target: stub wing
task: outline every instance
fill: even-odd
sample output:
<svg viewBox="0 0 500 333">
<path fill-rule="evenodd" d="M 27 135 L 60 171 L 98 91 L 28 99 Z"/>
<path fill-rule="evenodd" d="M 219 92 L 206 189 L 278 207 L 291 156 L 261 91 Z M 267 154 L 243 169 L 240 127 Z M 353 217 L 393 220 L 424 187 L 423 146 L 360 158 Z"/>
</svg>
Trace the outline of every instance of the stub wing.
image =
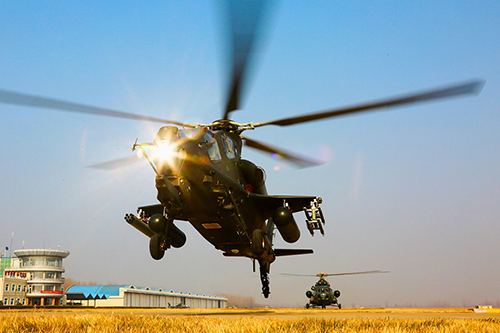
<svg viewBox="0 0 500 333">
<path fill-rule="evenodd" d="M 258 204 L 261 209 L 271 212 L 275 210 L 276 208 L 284 206 L 286 202 L 292 213 L 299 212 L 304 210 L 311 206 L 311 203 L 318 199 L 314 196 L 290 196 L 270 195 L 266 195 L 252 194 L 252 195 Z"/>
<path fill-rule="evenodd" d="M 317 197 L 313 196 L 291 196 L 269 195 L 251 194 L 257 204 L 262 210 L 270 212 L 274 211 L 276 208 L 284 206 L 285 202 L 293 213 L 303 211 L 311 206 L 311 203 L 318 199 Z M 164 206 L 161 204 L 155 204 L 153 205 L 138 207 L 138 211 L 144 212 L 146 216 L 151 216 L 155 214 L 162 214 L 164 210 Z"/>
<path fill-rule="evenodd" d="M 164 206 L 161 204 L 155 204 L 151 205 L 138 207 L 138 212 L 143 212 L 144 215 L 148 217 L 149 217 L 155 214 L 163 214 L 164 210 Z"/>
<path fill-rule="evenodd" d="M 324 235 L 324 230 L 323 226 L 325 222 L 324 216 L 319 205 L 322 203 L 322 199 L 318 197 L 308 196 L 288 196 L 264 195 L 252 194 L 253 199 L 255 200 L 256 204 L 262 212 L 266 219 L 272 216 L 274 212 L 282 207 L 286 207 L 293 213 L 304 211 L 306 216 L 306 222 L 307 228 L 312 236 L 317 229 Z M 284 239 L 289 242 L 294 242 L 294 240 Z"/>
</svg>

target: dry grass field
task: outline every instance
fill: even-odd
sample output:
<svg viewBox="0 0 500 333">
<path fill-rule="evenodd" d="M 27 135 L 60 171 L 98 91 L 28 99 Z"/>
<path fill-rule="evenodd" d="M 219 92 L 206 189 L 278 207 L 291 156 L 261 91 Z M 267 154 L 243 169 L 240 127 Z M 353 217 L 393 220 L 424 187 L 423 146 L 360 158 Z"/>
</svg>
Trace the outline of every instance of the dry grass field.
<svg viewBox="0 0 500 333">
<path fill-rule="evenodd" d="M 155 332 L 189 333 L 270 332 L 298 332 L 308 333 L 331 332 L 449 332 L 500 332 L 500 313 L 482 314 L 478 315 L 467 309 L 381 309 L 306 311 L 301 309 L 277 309 L 255 310 L 238 309 L 222 310 L 122 309 L 79 309 L 75 310 L 61 309 L 56 310 L 0 311 L 0 332 Z"/>
</svg>

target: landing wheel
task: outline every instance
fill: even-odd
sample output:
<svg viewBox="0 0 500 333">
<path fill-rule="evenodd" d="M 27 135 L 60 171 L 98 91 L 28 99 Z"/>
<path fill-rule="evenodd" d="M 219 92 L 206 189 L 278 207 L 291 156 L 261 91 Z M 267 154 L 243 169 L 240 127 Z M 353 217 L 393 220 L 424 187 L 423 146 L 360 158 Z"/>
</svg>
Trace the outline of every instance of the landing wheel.
<svg viewBox="0 0 500 333">
<path fill-rule="evenodd" d="M 339 310 L 340 309 L 342 308 L 342 307 L 340 303 L 338 305 Z"/>
<path fill-rule="evenodd" d="M 305 307 L 307 308 L 305 309 L 309 309 L 310 306 L 308 302 Z"/>
<path fill-rule="evenodd" d="M 265 265 L 261 265 L 260 268 L 260 274 L 262 285 L 262 292 L 265 298 L 268 298 L 270 293 L 269 280 L 268 274 L 268 270 Z"/>
<path fill-rule="evenodd" d="M 318 207 L 318 210 L 320 218 L 319 226 L 321 234 L 324 236 L 325 232 L 324 231 L 323 224 L 325 223 L 324 216 L 320 207 Z"/>
<path fill-rule="evenodd" d="M 263 287 L 263 294 L 265 298 L 268 298 L 270 293 L 270 289 L 268 285 L 267 287 Z"/>
<path fill-rule="evenodd" d="M 164 255 L 165 251 L 165 239 L 163 235 L 155 234 L 150 240 L 149 244 L 150 254 L 153 259 L 158 260 L 162 259 Z"/>
<path fill-rule="evenodd" d="M 255 255 L 259 256 L 263 254 L 265 250 L 265 243 L 264 236 L 265 236 L 262 230 L 261 229 L 257 229 L 253 231 L 252 240 L 252 251 Z"/>
</svg>

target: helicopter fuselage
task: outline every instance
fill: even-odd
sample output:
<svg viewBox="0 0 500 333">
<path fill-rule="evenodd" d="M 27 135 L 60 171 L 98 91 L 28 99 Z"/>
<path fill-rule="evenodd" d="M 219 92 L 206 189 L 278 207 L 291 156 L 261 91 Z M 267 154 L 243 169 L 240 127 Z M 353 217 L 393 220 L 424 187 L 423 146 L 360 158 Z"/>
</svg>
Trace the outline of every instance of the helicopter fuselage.
<svg viewBox="0 0 500 333">
<path fill-rule="evenodd" d="M 172 126 L 161 127 L 152 144 L 134 144 L 134 148 L 140 147 L 156 174 L 155 180 L 159 204 L 137 208 L 139 217 L 129 214 L 125 216 L 126 221 L 150 238 L 150 251 L 153 258 L 158 260 L 162 258 L 165 250 L 171 247 L 182 247 L 186 241 L 186 236 L 174 223 L 174 221 L 187 221 L 209 242 L 226 256 L 238 256 L 247 257 L 259 262 L 264 296 L 269 296 L 268 277 L 270 266 L 277 256 L 309 254 L 314 252 L 309 249 L 273 249 L 273 234 L 276 227 L 284 240 L 289 243 L 295 243 L 300 237 L 300 231 L 293 216 L 295 212 L 306 211 L 306 223 L 311 234 L 324 220 L 319 209 L 321 198 L 310 196 L 279 196 L 267 194 L 264 170 L 253 163 L 241 158 L 242 139 L 239 132 L 232 127 L 230 122 L 221 121 L 221 126 L 182 129 Z M 312 210 L 318 214 L 311 214 L 307 212 Z M 311 216 L 317 217 L 314 221 Z"/>
<path fill-rule="evenodd" d="M 270 219 L 279 207 L 285 207 L 292 212 L 300 211 L 309 206 L 316 197 L 269 196 L 266 191 L 264 170 L 248 160 L 241 159 L 242 140 L 238 134 L 222 129 L 213 132 L 206 128 L 179 130 L 175 135 L 167 135 L 167 140 L 162 140 L 162 129 L 155 139 L 154 149 L 160 150 L 162 144 L 176 145 L 173 151 L 175 156 L 168 159 L 156 157 L 151 158 L 155 166 L 157 198 L 162 205 L 139 207 L 143 217 L 149 217 L 155 214 L 162 214 L 173 220 L 188 221 L 206 240 L 229 256 L 243 256 L 273 262 L 275 258 L 272 249 L 271 237 L 263 238 L 263 253 L 257 253 L 252 248 L 254 230 L 262 230 L 264 234 L 268 233 L 266 221 Z M 295 242 L 300 236 L 300 232 L 293 217 L 279 231 L 288 242 Z M 171 130 L 176 127 L 165 127 Z"/>
<path fill-rule="evenodd" d="M 341 306 L 338 302 L 338 297 L 340 297 L 340 291 L 336 290 L 334 292 L 329 284 L 322 276 L 319 281 L 313 286 L 311 288 L 312 291 L 307 291 L 306 295 L 309 299 L 309 303 L 306 304 L 306 308 L 313 307 L 319 307 L 324 308 L 327 306 L 336 306 L 341 309 Z"/>
</svg>

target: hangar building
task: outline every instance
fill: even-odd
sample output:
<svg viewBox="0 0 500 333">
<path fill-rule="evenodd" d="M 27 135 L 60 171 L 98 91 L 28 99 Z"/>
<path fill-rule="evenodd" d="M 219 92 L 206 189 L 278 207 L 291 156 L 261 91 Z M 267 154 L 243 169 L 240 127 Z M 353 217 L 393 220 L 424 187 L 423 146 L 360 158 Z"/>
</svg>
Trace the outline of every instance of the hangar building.
<svg viewBox="0 0 500 333">
<path fill-rule="evenodd" d="M 132 285 L 73 285 L 66 290 L 66 304 L 80 304 L 85 306 L 106 307 L 147 307 L 166 308 L 170 307 L 185 308 L 226 308 L 227 304 L 227 298 L 219 296 L 197 294 L 180 292 L 171 290 L 151 289 L 147 287 L 143 288 L 136 287 Z"/>
</svg>

